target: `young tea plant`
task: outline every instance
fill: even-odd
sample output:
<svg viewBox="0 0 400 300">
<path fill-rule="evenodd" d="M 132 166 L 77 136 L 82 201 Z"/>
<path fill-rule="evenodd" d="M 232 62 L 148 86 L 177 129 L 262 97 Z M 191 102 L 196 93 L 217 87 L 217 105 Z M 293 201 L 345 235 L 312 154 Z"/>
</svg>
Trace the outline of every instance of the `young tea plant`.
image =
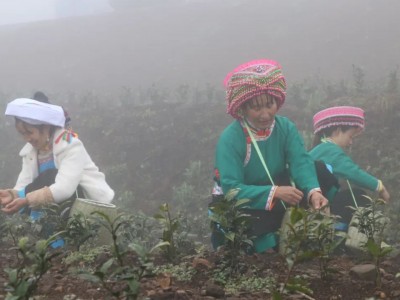
<svg viewBox="0 0 400 300">
<path fill-rule="evenodd" d="M 32 223 L 31 229 L 33 234 L 37 235 L 39 239 L 46 239 L 50 236 L 55 232 L 64 231 L 67 225 L 69 212 L 72 202 L 70 199 L 59 204 L 54 203 L 44 207 L 39 211 L 37 213 L 37 218 L 29 221 Z"/>
<path fill-rule="evenodd" d="M 188 166 L 183 173 L 183 182 L 179 185 L 173 186 L 173 190 L 172 199 L 170 203 L 174 206 L 177 211 L 182 211 L 184 215 L 189 215 L 194 213 L 203 212 L 204 208 L 203 204 L 209 198 L 208 191 L 208 170 L 201 161 L 190 161 Z"/>
<path fill-rule="evenodd" d="M 20 239 L 24 237 L 28 237 L 33 240 L 34 239 L 38 240 L 39 239 L 37 235 L 34 235 L 34 230 L 32 230 L 33 223 L 29 216 L 24 214 L 16 214 L 11 217 L 7 217 L 4 222 L 2 226 L 2 233 L 8 241 L 9 241 L 16 247 L 18 247 L 18 243 Z"/>
<path fill-rule="evenodd" d="M 355 212 L 352 222 L 350 226 L 358 228 L 359 233 L 358 236 L 360 246 L 364 248 L 370 255 L 373 259 L 376 271 L 376 286 L 381 288 L 381 278 L 380 265 L 384 257 L 385 257 L 394 249 L 383 242 L 385 230 L 389 223 L 389 219 L 383 214 L 383 208 L 386 204 L 384 200 L 380 199 L 375 199 L 365 196 L 370 202 L 370 204 L 364 207 L 352 208 Z"/>
<path fill-rule="evenodd" d="M 108 215 L 101 212 L 92 213 L 100 218 L 100 223 L 108 230 L 112 237 L 112 242 L 113 246 L 112 257 L 96 268 L 93 272 L 85 271 L 80 271 L 79 276 L 84 279 L 94 283 L 98 283 L 114 297 L 120 299 L 134 300 L 138 298 L 140 287 L 140 281 L 152 265 L 150 259 L 150 254 L 156 249 L 165 246 L 163 243 L 158 244 L 149 251 L 137 243 L 132 243 L 126 246 L 119 242 L 119 231 L 129 223 L 130 217 L 123 214 L 118 215 L 115 219 L 111 219 Z M 133 263 L 131 258 L 135 256 L 136 253 L 136 259 Z"/>
<path fill-rule="evenodd" d="M 292 275 L 297 265 L 303 261 L 316 258 L 319 260 L 321 279 L 327 279 L 332 270 L 329 266 L 333 252 L 344 239 L 346 234 L 334 230 L 334 226 L 336 217 L 328 215 L 323 212 L 323 208 L 320 210 L 307 210 L 297 207 L 292 207 L 287 210 L 282 225 L 280 236 L 280 252 L 285 258 L 288 268 L 288 272 L 285 280 L 280 290 L 275 292 L 275 298 L 279 300 L 279 297 L 285 290 L 308 294 L 312 294 L 312 290 L 310 290 L 306 281 L 300 277 L 293 277 Z"/>
<path fill-rule="evenodd" d="M 280 232 L 280 252 L 285 258 L 287 264 L 288 270 L 286 277 L 281 287 L 280 291 L 276 291 L 274 297 L 278 300 L 278 294 L 283 294 L 285 290 L 292 291 L 290 292 L 296 291 L 308 294 L 312 293 L 308 286 L 304 281 L 292 276 L 293 273 L 296 267 L 299 263 L 315 256 L 315 252 L 311 249 L 311 241 L 309 237 L 312 225 L 312 215 L 305 209 L 298 207 L 291 207 L 286 210 L 287 211 L 283 220 L 283 225 Z"/>
<path fill-rule="evenodd" d="M 326 214 L 321 212 L 321 210 L 314 211 L 310 211 L 310 225 L 308 234 L 308 238 L 310 241 L 310 247 L 313 252 L 313 257 L 318 258 L 319 262 L 320 269 L 321 279 L 328 279 L 330 274 L 332 270 L 329 265 L 333 255 L 334 251 L 344 240 L 346 236 L 346 233 L 341 231 L 336 231 L 334 227 L 336 220 L 336 216 Z"/>
<path fill-rule="evenodd" d="M 7 292 L 6 299 L 19 300 L 25 300 L 30 299 L 31 296 L 37 288 L 38 284 L 42 277 L 52 266 L 51 261 L 54 257 L 62 253 L 53 251 L 52 252 L 50 245 L 55 241 L 56 241 L 61 232 L 52 236 L 46 240 L 40 240 L 35 243 L 31 242 L 28 237 L 21 238 L 18 242 L 18 246 L 13 249 L 17 250 L 22 255 L 22 259 L 18 261 L 18 266 L 15 268 L 7 268 L 4 270 L 8 275 L 8 281 L 5 288 Z"/>
<path fill-rule="evenodd" d="M 129 221 L 122 229 L 119 234 L 120 239 L 126 244 L 133 243 L 139 243 L 146 248 L 150 249 L 151 247 L 159 241 L 158 237 L 160 234 L 158 223 L 152 216 L 149 216 L 140 211 L 134 214 L 129 214 Z"/>
<path fill-rule="evenodd" d="M 209 209 L 209 218 L 211 222 L 212 237 L 219 246 L 223 246 L 226 265 L 231 274 L 235 274 L 239 272 L 238 267 L 240 258 L 248 252 L 253 247 L 253 243 L 248 233 L 250 228 L 251 222 L 250 216 L 241 210 L 250 201 L 247 199 L 236 200 L 236 196 L 239 191 L 235 189 L 228 192 L 226 196 L 219 199 L 210 204 Z"/>
<path fill-rule="evenodd" d="M 120 214 L 114 218 L 111 218 L 109 215 L 99 211 L 95 211 L 90 215 L 97 217 L 99 224 L 103 226 L 107 230 L 111 236 L 112 240 L 112 244 L 113 254 L 117 261 L 120 266 L 123 266 L 124 262 L 123 261 L 127 251 L 126 247 L 120 244 L 118 239 L 120 230 L 125 226 L 127 226 L 130 220 L 129 216 L 124 214 Z"/>
<path fill-rule="evenodd" d="M 87 241 L 96 236 L 99 228 L 99 224 L 86 217 L 83 213 L 79 212 L 80 213 L 73 214 L 68 220 L 65 231 L 66 232 L 64 236 L 67 241 L 68 241 L 70 245 L 74 245 L 76 247 L 76 251 L 79 251 L 81 246 Z"/>
<path fill-rule="evenodd" d="M 177 217 L 175 218 L 172 217 L 170 212 L 169 205 L 166 203 L 159 207 L 159 213 L 155 214 L 154 217 L 156 219 L 162 224 L 163 228 L 162 241 L 164 242 L 163 251 L 167 259 L 172 262 L 176 260 L 178 253 L 175 241 L 175 235 L 178 229 L 179 225 L 179 220 Z"/>
</svg>

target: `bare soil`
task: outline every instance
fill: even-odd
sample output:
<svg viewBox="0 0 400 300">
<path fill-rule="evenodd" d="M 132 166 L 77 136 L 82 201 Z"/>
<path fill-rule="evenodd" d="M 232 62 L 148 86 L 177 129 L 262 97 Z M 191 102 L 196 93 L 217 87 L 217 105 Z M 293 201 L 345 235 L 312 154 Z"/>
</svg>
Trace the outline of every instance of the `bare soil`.
<svg viewBox="0 0 400 300">
<path fill-rule="evenodd" d="M 354 300 L 359 299 L 400 299 L 400 280 L 395 278 L 400 269 L 400 255 L 393 256 L 382 263 L 382 288 L 377 288 L 373 282 L 355 278 L 350 275 L 349 270 L 355 265 L 362 262 L 357 257 L 353 257 L 343 254 L 334 257 L 331 266 L 334 272 L 329 280 L 321 280 L 318 265 L 316 261 L 305 263 L 298 266 L 296 273 L 305 277 L 314 294 L 308 295 L 298 293 L 285 295 L 284 299 L 325 299 L 329 300 L 342 299 Z M 210 274 L 218 265 L 220 258 L 216 253 L 211 252 L 200 258 L 192 258 L 188 259 L 198 271 L 190 282 L 180 282 L 169 274 L 160 274 L 156 276 L 144 278 L 141 282 L 141 295 L 138 299 L 150 299 L 154 300 L 167 299 L 271 299 L 271 294 L 264 292 L 244 292 L 233 295 L 225 294 L 222 287 L 212 283 Z M 103 300 L 112 298 L 101 286 L 84 281 L 71 273 L 67 266 L 63 262 L 63 258 L 68 254 L 65 252 L 53 260 L 53 266 L 47 274 L 43 277 L 35 294 L 46 297 L 40 299 L 56 300 L 60 299 Z M 286 275 L 286 267 L 281 257 L 274 253 L 264 253 L 245 257 L 243 266 L 256 266 L 258 276 L 274 276 L 278 282 L 283 282 Z M 0 283 L 2 287 L 7 280 L 3 269 L 14 265 L 16 261 L 15 252 L 3 243 L 0 247 Z M 155 265 L 164 263 L 162 259 L 155 257 Z M 0 300 L 6 295 L 3 287 L 0 293 Z M 99 257 L 97 263 L 104 261 L 104 257 Z"/>
</svg>

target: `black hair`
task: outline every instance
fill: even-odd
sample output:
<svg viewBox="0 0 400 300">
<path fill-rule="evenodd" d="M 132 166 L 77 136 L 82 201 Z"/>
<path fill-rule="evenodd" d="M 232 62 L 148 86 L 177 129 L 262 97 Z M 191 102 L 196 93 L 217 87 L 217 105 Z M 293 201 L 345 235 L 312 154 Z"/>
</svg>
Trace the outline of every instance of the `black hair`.
<svg viewBox="0 0 400 300">
<path fill-rule="evenodd" d="M 353 128 L 358 126 L 346 125 L 336 125 L 338 126 L 333 126 L 326 128 L 323 129 L 314 135 L 313 143 L 312 144 L 312 148 L 316 147 L 317 145 L 321 143 L 321 139 L 325 137 L 329 138 L 330 137 L 332 136 L 333 132 L 339 128 L 341 132 L 345 132 Z"/>
<path fill-rule="evenodd" d="M 36 91 L 33 95 L 32 99 L 41 102 L 51 104 L 48 97 L 46 96 L 44 92 L 40 91 Z M 67 111 L 62 107 L 65 117 L 65 123 L 64 127 L 68 129 L 69 128 L 70 128 L 71 119 Z"/>
<path fill-rule="evenodd" d="M 265 94 L 261 94 L 254 97 L 248 101 L 247 101 L 243 104 L 243 108 L 246 109 L 246 108 L 255 109 L 259 108 L 264 107 L 264 106 L 269 108 L 270 107 L 274 104 L 277 103 L 276 98 L 268 94 L 266 94 L 266 98 L 262 98 L 261 96 Z M 263 100 L 266 99 L 266 101 Z"/>
<path fill-rule="evenodd" d="M 39 91 L 38 91 L 36 92 L 35 92 L 32 98 L 34 100 L 36 100 L 40 102 L 46 103 L 50 103 L 48 98 L 43 92 Z"/>
</svg>

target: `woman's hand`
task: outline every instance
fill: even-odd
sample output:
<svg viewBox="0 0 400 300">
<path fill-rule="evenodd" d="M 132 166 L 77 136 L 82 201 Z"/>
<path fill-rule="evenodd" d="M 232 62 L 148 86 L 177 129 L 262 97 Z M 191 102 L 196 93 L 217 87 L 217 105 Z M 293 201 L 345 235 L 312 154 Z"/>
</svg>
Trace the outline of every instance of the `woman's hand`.
<svg viewBox="0 0 400 300">
<path fill-rule="evenodd" d="M 382 183 L 382 188 L 379 194 L 380 197 L 386 202 L 388 202 L 390 198 L 390 195 L 383 184 Z"/>
<path fill-rule="evenodd" d="M 8 204 L 15 198 L 12 190 L 11 190 L 4 189 L 0 190 L 0 205 L 3 206 L 4 206 Z"/>
<path fill-rule="evenodd" d="M 291 186 L 278 186 L 275 191 L 274 198 L 277 198 L 291 205 L 295 205 L 299 204 L 303 197 L 303 192 L 296 188 Z"/>
<path fill-rule="evenodd" d="M 22 208 L 28 205 L 28 203 L 26 199 L 24 198 L 17 198 L 15 199 L 6 205 L 1 209 L 2 211 L 8 214 L 13 214 L 17 212 Z"/>
<path fill-rule="evenodd" d="M 309 201 L 310 206 L 314 209 L 317 210 L 328 206 L 329 202 L 322 194 L 322 193 L 315 191 L 315 192 L 311 194 Z"/>
</svg>

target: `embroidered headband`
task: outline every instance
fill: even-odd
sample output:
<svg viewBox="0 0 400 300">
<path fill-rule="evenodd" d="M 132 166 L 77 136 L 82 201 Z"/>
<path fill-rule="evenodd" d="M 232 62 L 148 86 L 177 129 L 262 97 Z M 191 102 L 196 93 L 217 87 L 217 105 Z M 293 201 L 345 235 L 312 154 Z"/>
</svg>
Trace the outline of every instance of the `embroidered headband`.
<svg viewBox="0 0 400 300">
<path fill-rule="evenodd" d="M 57 126 L 64 127 L 65 123 L 65 118 L 64 111 L 61 106 L 45 103 L 36 100 L 25 98 L 18 98 L 8 103 L 6 108 L 5 115 L 9 116 L 13 116 L 29 124 L 34 125 L 38 125 L 45 124 Z"/>
<path fill-rule="evenodd" d="M 262 59 L 260 60 L 254 60 L 239 66 L 227 75 L 224 81 L 224 85 L 226 89 L 227 112 L 235 118 L 240 118 L 238 111 L 242 104 L 261 94 L 268 94 L 274 97 L 277 101 L 278 108 L 281 107 L 285 100 L 286 92 L 286 83 L 279 64 L 272 60 Z"/>
<path fill-rule="evenodd" d="M 326 128 L 334 126 L 354 126 L 359 128 L 364 129 L 365 123 L 364 112 L 361 108 L 348 106 L 338 106 L 325 109 L 315 114 L 313 118 L 314 132 L 315 134 Z"/>
</svg>

